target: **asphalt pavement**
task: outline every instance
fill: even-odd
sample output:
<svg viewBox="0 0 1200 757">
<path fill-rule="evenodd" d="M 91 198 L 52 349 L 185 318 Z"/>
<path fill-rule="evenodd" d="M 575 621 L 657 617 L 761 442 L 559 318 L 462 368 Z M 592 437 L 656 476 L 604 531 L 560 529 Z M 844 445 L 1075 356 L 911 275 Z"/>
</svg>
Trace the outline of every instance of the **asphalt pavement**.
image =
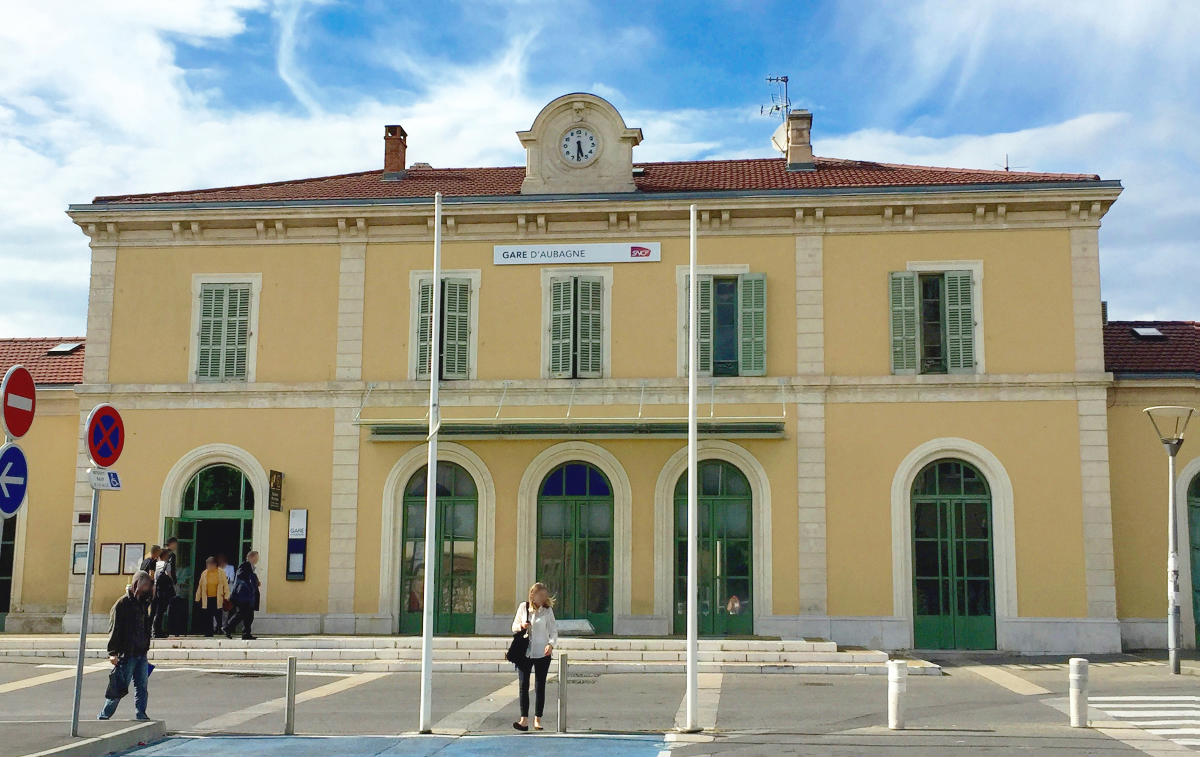
<svg viewBox="0 0 1200 757">
<path fill-rule="evenodd" d="M 959 657 L 942 658 L 946 676 L 910 676 L 906 698 L 906 731 L 886 729 L 886 679 L 880 676 L 850 675 L 727 674 L 702 680 L 700 710 L 704 733 L 693 736 L 673 733 L 684 695 L 683 674 L 623 673 L 572 676 L 568 689 L 568 737 L 556 734 L 558 685 L 552 676 L 546 704 L 545 733 L 517 734 L 510 725 L 518 714 L 514 676 L 503 674 L 446 673 L 434 675 L 433 736 L 418 736 L 419 679 L 416 673 L 299 674 L 295 738 L 282 738 L 284 678 L 278 675 L 160 666 L 151 678 L 150 715 L 163 720 L 174 737 L 128 753 L 142 757 L 199 757 L 206 755 L 420 755 L 564 754 L 612 757 L 670 754 L 680 757 L 714 754 L 850 755 L 1003 754 L 1134 756 L 1148 754 L 1189 755 L 1193 750 L 1131 723 L 1113 724 L 1100 709 L 1092 711 L 1098 728 L 1069 729 L 1065 712 L 1068 682 L 1066 659 Z M 65 665 L 5 663 L 0 664 L 0 724 L 69 719 L 73 682 Z M 1200 677 L 1169 675 L 1161 661 L 1121 655 L 1092 663 L 1092 696 L 1185 698 L 1200 691 Z M 105 677 L 99 668 L 85 678 L 83 717 L 93 719 L 101 704 Z M 132 718 L 132 702 L 122 702 L 116 718 Z"/>
</svg>

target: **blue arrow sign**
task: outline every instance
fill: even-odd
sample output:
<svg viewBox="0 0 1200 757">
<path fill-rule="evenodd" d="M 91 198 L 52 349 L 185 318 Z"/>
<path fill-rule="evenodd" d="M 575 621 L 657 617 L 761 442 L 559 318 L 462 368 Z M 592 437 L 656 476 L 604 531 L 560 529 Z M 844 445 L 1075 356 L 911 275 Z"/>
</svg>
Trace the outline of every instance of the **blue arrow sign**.
<svg viewBox="0 0 1200 757">
<path fill-rule="evenodd" d="M 0 447 L 0 513 L 5 518 L 10 517 L 17 512 L 24 502 L 28 483 L 28 465 L 23 451 L 16 445 L 11 443 Z"/>
</svg>

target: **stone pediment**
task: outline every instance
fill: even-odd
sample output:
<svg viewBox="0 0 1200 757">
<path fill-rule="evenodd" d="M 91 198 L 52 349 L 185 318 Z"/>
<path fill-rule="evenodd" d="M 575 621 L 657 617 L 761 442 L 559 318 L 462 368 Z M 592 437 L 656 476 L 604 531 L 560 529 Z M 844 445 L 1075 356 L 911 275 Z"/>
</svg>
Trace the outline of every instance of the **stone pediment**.
<svg viewBox="0 0 1200 757">
<path fill-rule="evenodd" d="M 527 153 L 526 175 L 521 188 L 522 194 L 557 194 L 631 192 L 636 190 L 633 178 L 632 148 L 642 141 L 642 130 L 628 128 L 616 108 L 603 98 L 587 93 L 572 93 L 553 100 L 540 111 L 529 130 L 516 133 Z"/>
</svg>

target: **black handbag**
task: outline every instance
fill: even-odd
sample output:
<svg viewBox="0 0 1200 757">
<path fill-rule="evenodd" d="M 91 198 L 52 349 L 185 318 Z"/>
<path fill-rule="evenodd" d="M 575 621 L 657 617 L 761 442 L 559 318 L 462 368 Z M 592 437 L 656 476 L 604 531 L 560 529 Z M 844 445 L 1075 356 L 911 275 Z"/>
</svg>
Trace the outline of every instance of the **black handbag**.
<svg viewBox="0 0 1200 757">
<path fill-rule="evenodd" d="M 123 680 L 123 676 L 120 673 L 121 666 L 126 662 L 122 657 L 110 672 L 108 684 L 105 693 L 106 699 L 113 700 L 119 700 L 128 694 L 129 690 L 129 684 L 128 680 Z"/>
<path fill-rule="evenodd" d="M 512 641 L 509 646 L 505 656 L 507 660 L 515 665 L 519 665 L 523 664 L 528 660 L 529 636 L 528 630 L 522 630 L 514 633 Z M 528 602 L 526 602 L 527 622 L 532 623 L 531 613 Z"/>
</svg>

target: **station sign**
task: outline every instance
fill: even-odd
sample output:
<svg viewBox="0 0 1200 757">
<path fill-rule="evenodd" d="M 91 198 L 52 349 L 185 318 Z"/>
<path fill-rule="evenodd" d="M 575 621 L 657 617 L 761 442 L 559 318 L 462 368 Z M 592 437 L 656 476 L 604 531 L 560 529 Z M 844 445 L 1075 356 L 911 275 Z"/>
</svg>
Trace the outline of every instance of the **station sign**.
<svg viewBox="0 0 1200 757">
<path fill-rule="evenodd" d="M 494 245 L 494 265 L 547 264 L 569 264 L 643 262 L 657 262 L 661 260 L 661 245 L 657 242 L 635 242 L 614 243 L 546 244 Z"/>
</svg>

